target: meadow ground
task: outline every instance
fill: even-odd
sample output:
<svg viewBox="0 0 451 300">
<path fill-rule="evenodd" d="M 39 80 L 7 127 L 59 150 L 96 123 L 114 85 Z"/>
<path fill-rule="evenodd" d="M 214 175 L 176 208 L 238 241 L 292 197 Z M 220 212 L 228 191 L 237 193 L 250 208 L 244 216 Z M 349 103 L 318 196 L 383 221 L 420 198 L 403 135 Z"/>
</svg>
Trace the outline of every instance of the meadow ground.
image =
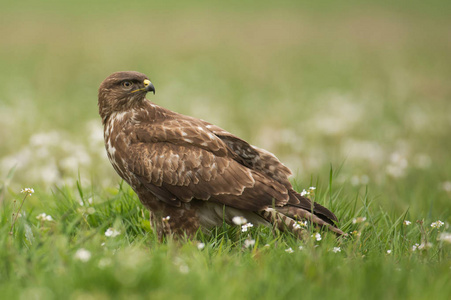
<svg viewBox="0 0 451 300">
<path fill-rule="evenodd" d="M 193 2 L 156 4 L 137 1 L 84 1 L 63 4 L 57 1 L 2 3 L 0 14 L 0 146 L 0 296 L 5 299 L 81 299 L 138 298 L 223 299 L 272 298 L 404 299 L 449 299 L 451 292 L 451 157 L 451 35 L 450 4 L 446 1 L 410 1 L 408 6 L 392 2 L 349 1 L 345 4 L 303 1 L 258 2 L 232 1 L 221 3 Z M 289 235 L 254 226 L 244 233 L 239 226 L 223 226 L 209 236 L 199 235 L 194 241 L 158 243 L 149 225 L 148 214 L 128 186 L 121 182 L 106 158 L 97 106 L 97 87 L 104 78 L 116 70 L 138 70 L 148 75 L 157 89 L 151 100 L 172 110 L 202 118 L 216 124 L 260 147 L 272 151 L 296 173 L 291 180 L 298 190 L 316 187 L 310 196 L 336 213 L 349 237 L 338 241 L 332 234 L 311 232 L 312 238 L 304 243 Z M 19 193 L 26 187 L 35 189 L 33 194 Z"/>
</svg>

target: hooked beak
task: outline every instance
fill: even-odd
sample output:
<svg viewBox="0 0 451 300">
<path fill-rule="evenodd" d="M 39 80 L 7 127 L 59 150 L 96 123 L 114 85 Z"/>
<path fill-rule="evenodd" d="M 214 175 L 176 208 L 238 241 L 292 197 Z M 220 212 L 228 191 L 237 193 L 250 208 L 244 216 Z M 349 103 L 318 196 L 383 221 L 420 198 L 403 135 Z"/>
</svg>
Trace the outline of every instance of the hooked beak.
<svg viewBox="0 0 451 300">
<path fill-rule="evenodd" d="M 155 89 L 154 85 L 149 81 L 151 80 L 146 79 L 143 81 L 145 88 L 145 90 L 148 92 L 153 92 L 154 95 L 155 93 Z"/>
</svg>

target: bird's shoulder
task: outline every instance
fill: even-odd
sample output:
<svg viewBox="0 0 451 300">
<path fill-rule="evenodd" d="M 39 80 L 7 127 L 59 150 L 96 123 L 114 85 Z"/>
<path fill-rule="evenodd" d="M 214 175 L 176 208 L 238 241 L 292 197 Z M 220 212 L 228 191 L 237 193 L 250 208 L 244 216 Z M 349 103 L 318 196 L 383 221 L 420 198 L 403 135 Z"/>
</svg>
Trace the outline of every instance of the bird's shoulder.
<svg viewBox="0 0 451 300">
<path fill-rule="evenodd" d="M 144 106 L 128 111 L 121 115 L 116 116 L 117 121 L 122 119 L 120 129 L 126 137 L 130 140 L 130 144 L 140 144 L 169 143 L 179 145 L 192 146 L 206 150 L 220 156 L 227 156 L 227 145 L 205 126 L 201 120 L 175 112 L 157 105 L 147 100 Z"/>
</svg>

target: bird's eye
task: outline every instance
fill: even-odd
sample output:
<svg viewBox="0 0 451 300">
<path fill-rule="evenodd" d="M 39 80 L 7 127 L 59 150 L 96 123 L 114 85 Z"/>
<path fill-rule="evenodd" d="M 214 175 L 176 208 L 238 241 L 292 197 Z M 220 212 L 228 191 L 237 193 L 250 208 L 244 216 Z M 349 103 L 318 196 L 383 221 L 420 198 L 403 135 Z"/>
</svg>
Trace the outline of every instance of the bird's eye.
<svg viewBox="0 0 451 300">
<path fill-rule="evenodd" d="M 122 86 L 127 88 L 133 85 L 132 84 L 132 83 L 128 81 L 124 81 L 123 83 L 122 81 Z"/>
</svg>

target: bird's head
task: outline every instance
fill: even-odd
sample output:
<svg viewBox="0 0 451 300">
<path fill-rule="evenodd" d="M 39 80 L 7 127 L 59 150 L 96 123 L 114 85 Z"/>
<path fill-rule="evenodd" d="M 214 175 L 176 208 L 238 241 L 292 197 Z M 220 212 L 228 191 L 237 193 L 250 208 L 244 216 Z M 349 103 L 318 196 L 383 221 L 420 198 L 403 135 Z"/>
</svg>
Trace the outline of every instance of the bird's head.
<svg viewBox="0 0 451 300">
<path fill-rule="evenodd" d="M 133 71 L 124 71 L 120 72 L 116 72 L 107 77 L 101 84 L 99 88 L 98 97 L 99 113 L 103 121 L 114 112 L 124 111 L 140 105 L 144 100 L 147 92 L 153 92 L 155 95 L 155 88 L 146 75 Z"/>
</svg>

